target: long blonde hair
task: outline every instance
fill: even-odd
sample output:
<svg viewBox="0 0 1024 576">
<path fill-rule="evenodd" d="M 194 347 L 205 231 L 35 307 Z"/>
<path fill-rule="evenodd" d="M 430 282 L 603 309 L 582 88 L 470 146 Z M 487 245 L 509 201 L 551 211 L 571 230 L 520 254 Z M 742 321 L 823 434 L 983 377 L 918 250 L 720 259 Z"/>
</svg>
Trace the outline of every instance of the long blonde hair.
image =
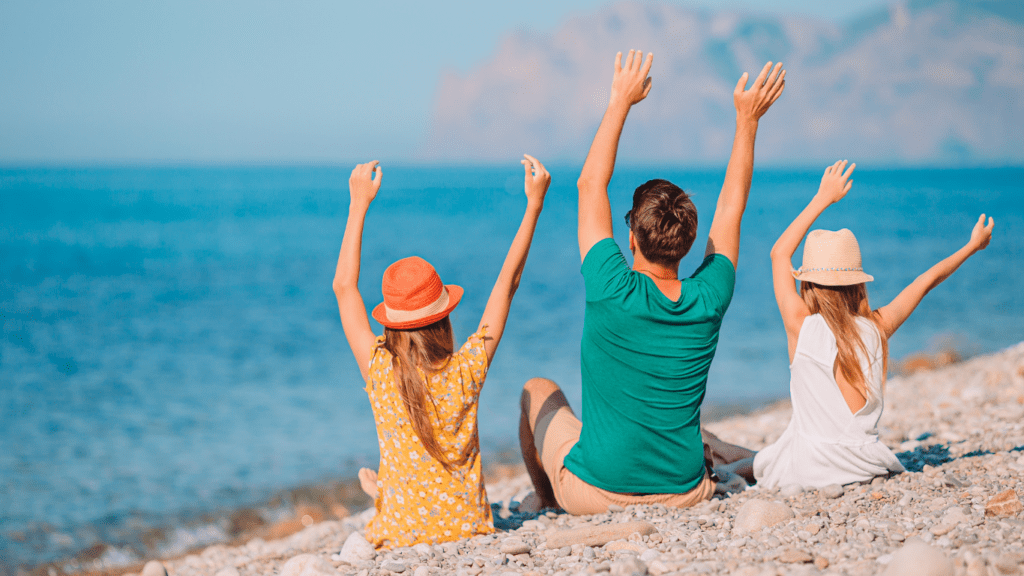
<svg viewBox="0 0 1024 576">
<path fill-rule="evenodd" d="M 870 309 L 865 283 L 845 286 L 826 286 L 802 280 L 800 293 L 811 314 L 820 314 L 835 336 L 838 350 L 836 359 L 838 370 L 849 384 L 865 398 L 869 398 L 869 392 L 859 359 L 861 355 L 870 363 L 866 347 L 856 322 L 856 317 L 863 317 L 871 321 L 875 326 L 879 335 L 882 352 L 882 382 L 884 387 L 888 366 L 888 344 L 885 332 L 880 324 L 878 314 Z"/>
<path fill-rule="evenodd" d="M 410 330 L 397 330 L 384 327 L 385 342 L 383 346 L 392 354 L 392 366 L 395 382 L 414 431 L 427 452 L 449 472 L 468 461 L 473 449 L 473 442 L 467 444 L 457 460 L 449 461 L 435 434 L 428 408 L 428 401 L 437 415 L 436 404 L 428 385 L 420 376 L 417 368 L 421 368 L 428 379 L 443 369 L 454 353 L 454 337 L 449 317 L 445 318 L 424 327 Z"/>
</svg>

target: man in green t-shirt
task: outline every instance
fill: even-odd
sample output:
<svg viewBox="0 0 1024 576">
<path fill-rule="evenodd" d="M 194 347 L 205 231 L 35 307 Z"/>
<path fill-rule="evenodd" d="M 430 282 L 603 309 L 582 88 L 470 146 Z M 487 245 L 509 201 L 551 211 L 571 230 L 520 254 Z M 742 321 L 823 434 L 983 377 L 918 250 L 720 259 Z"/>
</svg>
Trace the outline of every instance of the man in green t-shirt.
<svg viewBox="0 0 1024 576">
<path fill-rule="evenodd" d="M 535 488 L 535 500 L 526 507 L 558 506 L 575 515 L 605 512 L 609 505 L 656 504 L 685 507 L 710 498 L 716 488 L 705 460 L 714 452 L 729 462 L 753 453 L 701 434 L 700 410 L 721 324 L 733 293 L 741 223 L 751 184 L 755 137 L 759 120 L 783 91 L 785 71 L 769 62 L 747 90 L 748 74 L 744 73 L 734 91 L 737 124 L 732 153 L 711 227 L 704 261 L 690 277 L 679 281 L 679 263 L 695 240 L 698 213 L 686 193 L 666 180 L 650 180 L 636 189 L 626 221 L 630 228 L 629 247 L 633 257 L 632 270 L 612 236 L 612 221 L 607 187 L 612 175 L 619 137 L 630 108 L 645 98 L 652 87 L 649 72 L 654 55 L 630 50 L 623 67 L 621 52 L 617 56 L 609 103 L 579 178 L 579 242 L 586 293 L 585 319 L 581 346 L 582 422 L 573 413 L 559 387 L 550 380 L 535 377 L 524 385 L 520 437 L 524 459 Z"/>
</svg>

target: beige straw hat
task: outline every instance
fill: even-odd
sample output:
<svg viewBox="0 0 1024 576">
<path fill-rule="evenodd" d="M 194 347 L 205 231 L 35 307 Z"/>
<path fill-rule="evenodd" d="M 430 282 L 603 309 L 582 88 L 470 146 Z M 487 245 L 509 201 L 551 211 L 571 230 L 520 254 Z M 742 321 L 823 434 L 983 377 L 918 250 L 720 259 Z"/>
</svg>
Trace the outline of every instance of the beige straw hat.
<svg viewBox="0 0 1024 576">
<path fill-rule="evenodd" d="M 820 230 L 812 230 L 807 236 L 804 248 L 802 266 L 792 272 L 795 279 L 827 286 L 847 286 L 873 281 L 873 277 L 863 272 L 860 249 L 854 234 L 848 229 L 834 231 Z"/>
</svg>

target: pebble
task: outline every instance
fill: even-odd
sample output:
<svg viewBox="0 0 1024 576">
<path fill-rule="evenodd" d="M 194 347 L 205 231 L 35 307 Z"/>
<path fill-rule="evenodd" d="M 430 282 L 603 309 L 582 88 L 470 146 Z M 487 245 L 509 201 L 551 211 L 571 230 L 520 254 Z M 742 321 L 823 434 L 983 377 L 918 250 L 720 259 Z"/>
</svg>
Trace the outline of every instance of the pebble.
<svg viewBox="0 0 1024 576">
<path fill-rule="evenodd" d="M 340 576 L 338 572 L 334 567 L 321 557 L 313 554 L 302 554 L 292 558 L 285 563 L 280 573 L 280 576 Z"/>
<path fill-rule="evenodd" d="M 395 573 L 401 573 L 406 571 L 407 567 L 404 563 L 395 561 L 388 560 L 383 562 L 380 566 L 381 569 L 387 571 Z"/>
<path fill-rule="evenodd" d="M 836 484 L 830 484 L 820 489 L 819 491 L 821 495 L 827 498 L 832 499 L 840 498 L 844 495 L 845 491 L 842 485 Z"/>
<path fill-rule="evenodd" d="M 215 573 L 215 576 L 240 576 L 238 569 L 232 566 L 233 567 L 226 567 L 219 570 Z"/>
<path fill-rule="evenodd" d="M 941 551 L 915 538 L 909 540 L 893 556 L 882 576 L 954 576 L 954 563 Z"/>
<path fill-rule="evenodd" d="M 742 505 L 736 516 L 733 530 L 738 534 L 749 532 L 755 532 L 793 518 L 795 516 L 791 508 L 783 504 L 754 498 L 749 500 Z"/>
<path fill-rule="evenodd" d="M 636 532 L 642 536 L 657 533 L 657 528 L 648 521 L 634 521 L 617 524 L 589 526 L 555 532 L 547 536 L 547 547 L 552 548 L 582 544 L 588 546 L 602 546 L 614 540 L 625 539 Z"/>
<path fill-rule="evenodd" d="M 167 576 L 167 570 L 161 562 L 156 560 L 151 560 L 145 564 L 141 574 L 141 576 Z"/>
<path fill-rule="evenodd" d="M 804 490 L 802 486 L 794 484 L 790 484 L 782 488 L 780 493 L 783 498 L 791 498 L 802 494 Z"/>
<path fill-rule="evenodd" d="M 647 565 L 635 557 L 628 557 L 623 559 L 617 560 L 611 563 L 609 572 L 611 576 L 646 576 L 648 573 Z"/>
<path fill-rule="evenodd" d="M 503 541 L 499 551 L 503 554 L 515 555 L 522 554 L 527 554 L 532 550 L 531 546 L 522 540 L 510 538 Z"/>
<path fill-rule="evenodd" d="M 429 576 L 429 569 L 425 566 L 419 566 L 414 570 L 413 575 L 416 576 Z"/>
<path fill-rule="evenodd" d="M 1009 516 L 1013 516 L 1019 514 L 1024 508 L 1017 494 L 1012 488 L 998 494 L 987 503 L 985 507 L 985 515 L 998 517 Z"/>
<path fill-rule="evenodd" d="M 357 565 L 360 562 L 373 559 L 377 553 L 375 549 L 359 532 L 352 532 L 345 541 L 340 553 L 332 557 L 332 559 L 353 565 Z"/>
<path fill-rule="evenodd" d="M 786 549 L 778 557 L 779 562 L 786 563 L 808 563 L 812 561 L 812 556 L 806 552 L 796 549 Z"/>
</svg>

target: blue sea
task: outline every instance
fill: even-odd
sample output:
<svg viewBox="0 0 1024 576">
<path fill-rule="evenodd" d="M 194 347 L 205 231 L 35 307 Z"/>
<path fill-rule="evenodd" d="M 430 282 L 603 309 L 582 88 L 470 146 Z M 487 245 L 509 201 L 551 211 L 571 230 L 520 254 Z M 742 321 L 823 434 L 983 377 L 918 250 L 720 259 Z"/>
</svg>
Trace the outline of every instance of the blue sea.
<svg viewBox="0 0 1024 576">
<path fill-rule="evenodd" d="M 350 166 L 259 167 L 0 168 L 0 571 L 72 555 L 90 545 L 192 513 L 216 512 L 251 505 L 284 488 L 351 476 L 358 466 L 376 464 L 376 434 L 361 379 L 342 332 L 331 284 L 346 218 Z M 869 288 L 874 307 L 886 303 L 917 275 L 964 244 L 980 212 L 996 221 L 992 245 L 931 293 L 891 342 L 893 358 L 952 345 L 968 355 L 995 351 L 1024 339 L 1024 169 L 870 171 L 859 167 L 852 192 L 818 221 L 817 228 L 852 228 L 860 242 L 866 269 L 877 278 Z M 466 295 L 452 319 L 459 340 L 473 332 L 525 207 L 521 166 L 494 167 L 385 166 L 384 185 L 367 218 L 360 286 L 368 307 L 379 303 L 381 274 L 392 261 L 415 253 L 433 263 L 445 282 L 463 285 Z M 482 394 L 479 421 L 483 450 L 490 455 L 517 446 L 518 398 L 523 381 L 535 375 L 559 381 L 576 407 L 580 399 L 579 348 L 584 298 L 576 238 L 576 166 L 553 166 L 553 181 L 506 332 Z M 752 407 L 788 396 L 787 346 L 771 288 L 768 248 L 816 191 L 821 169 L 756 171 L 744 225 L 737 285 L 708 384 L 707 407 Z M 611 187 L 616 239 L 627 247 L 623 218 L 635 186 L 652 177 L 668 178 L 693 194 L 701 217 L 696 248 L 682 262 L 686 273 L 698 266 L 724 171 L 625 166 L 617 172 Z"/>
</svg>

